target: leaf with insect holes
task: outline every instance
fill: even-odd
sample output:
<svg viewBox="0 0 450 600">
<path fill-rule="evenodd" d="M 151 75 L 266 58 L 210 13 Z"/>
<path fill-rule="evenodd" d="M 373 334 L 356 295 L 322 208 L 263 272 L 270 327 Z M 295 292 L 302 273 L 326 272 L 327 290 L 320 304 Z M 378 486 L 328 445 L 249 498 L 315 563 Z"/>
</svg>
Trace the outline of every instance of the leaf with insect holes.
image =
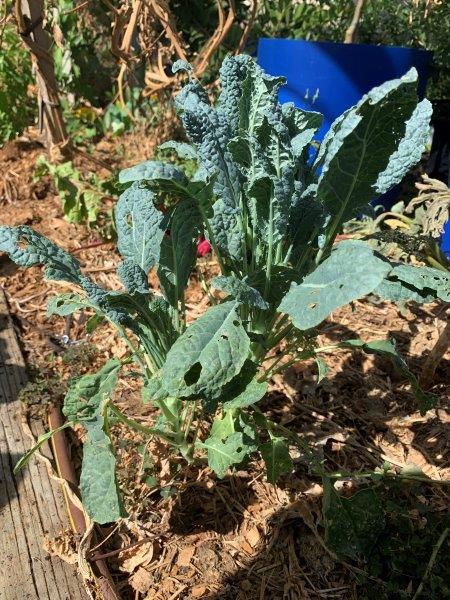
<svg viewBox="0 0 450 600">
<path fill-rule="evenodd" d="M 239 373 L 249 353 L 250 341 L 242 325 L 235 302 L 227 302 L 210 308 L 190 326 L 185 331 L 176 341 L 167 354 L 166 361 L 161 370 L 164 389 L 169 396 L 175 396 L 186 397 L 204 393 L 209 396 L 230 381 Z"/>
<path fill-rule="evenodd" d="M 345 557 L 355 560 L 368 560 L 378 538 L 384 527 L 385 517 L 379 496 L 375 489 L 368 488 L 358 491 L 349 498 L 339 496 L 335 489 L 331 480 L 324 478 L 323 512 L 325 523 L 325 544 L 340 557 Z"/>
<path fill-rule="evenodd" d="M 207 438 L 204 442 L 199 442 L 197 446 L 207 451 L 208 463 L 211 469 L 216 473 L 219 478 L 223 478 L 230 467 L 241 463 L 247 453 L 243 433 L 239 432 L 234 432 L 224 440 L 216 436 Z"/>
<path fill-rule="evenodd" d="M 298 285 L 293 285 L 280 304 L 279 310 L 291 316 L 294 324 L 299 330 L 306 330 L 318 325 L 335 310 L 373 291 L 390 271 L 392 267 L 388 262 L 377 257 L 367 244 L 358 240 L 347 240 L 340 243 L 327 259 L 322 263 Z"/>
<path fill-rule="evenodd" d="M 116 211 L 116 223 L 118 239 L 118 249 L 123 258 L 131 260 L 147 274 L 151 268 L 159 262 L 161 244 L 165 233 L 167 221 L 164 215 L 156 209 L 153 203 L 154 194 L 136 181 L 120 195 Z"/>
<path fill-rule="evenodd" d="M 375 340 L 368 342 L 364 342 L 355 338 L 354 340 L 348 340 L 338 343 L 339 347 L 346 348 L 358 348 L 369 354 L 377 354 L 388 359 L 399 374 L 408 380 L 418 403 L 421 415 L 424 415 L 427 411 L 431 409 L 436 405 L 438 398 L 433 394 L 424 392 L 419 385 L 416 376 L 409 370 L 408 365 L 396 349 L 394 340 Z"/>
<path fill-rule="evenodd" d="M 433 294 L 437 298 L 445 302 L 450 302 L 450 273 L 429 267 L 423 266 L 419 267 L 403 264 L 397 264 L 389 274 L 389 280 L 398 281 L 416 290 L 418 294 L 424 295 Z"/>
<path fill-rule="evenodd" d="M 87 308 L 96 308 L 94 304 L 85 299 L 81 298 L 77 293 L 64 293 L 50 298 L 47 304 L 47 310 L 46 315 L 48 318 L 54 315 L 63 316 L 67 316 L 72 314 L 75 312 L 83 310 Z"/>
<path fill-rule="evenodd" d="M 288 446 L 284 438 L 275 436 L 271 434 L 269 440 L 260 446 L 260 451 L 266 466 L 267 472 L 267 480 L 274 485 L 282 475 L 291 475 L 293 469 L 293 465 Z"/>
</svg>

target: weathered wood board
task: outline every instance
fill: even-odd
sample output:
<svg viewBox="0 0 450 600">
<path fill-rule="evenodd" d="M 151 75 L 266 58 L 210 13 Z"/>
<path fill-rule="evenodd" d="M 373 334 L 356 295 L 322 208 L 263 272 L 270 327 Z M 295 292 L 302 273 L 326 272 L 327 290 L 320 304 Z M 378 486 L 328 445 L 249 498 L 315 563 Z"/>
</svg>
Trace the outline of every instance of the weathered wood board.
<svg viewBox="0 0 450 600">
<path fill-rule="evenodd" d="M 26 382 L 25 365 L 6 304 L 4 294 L 0 287 L 0 600 L 86 600 L 88 597 L 74 568 L 58 558 L 49 556 L 42 547 L 44 535 L 55 535 L 68 525 L 63 496 L 58 484 L 51 480 L 44 465 L 33 457 L 28 467 L 16 476 L 13 475 L 13 468 L 18 459 L 30 446 L 30 441 L 23 431 L 21 424 L 20 403 L 16 394 Z M 34 433 L 43 433 L 37 428 Z"/>
</svg>

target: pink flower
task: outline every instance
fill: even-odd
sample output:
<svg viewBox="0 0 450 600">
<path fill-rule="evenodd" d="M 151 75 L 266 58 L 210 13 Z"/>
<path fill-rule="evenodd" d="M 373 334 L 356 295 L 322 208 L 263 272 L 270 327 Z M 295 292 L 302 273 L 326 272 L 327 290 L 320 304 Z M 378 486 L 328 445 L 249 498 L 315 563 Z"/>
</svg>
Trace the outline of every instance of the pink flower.
<svg viewBox="0 0 450 600">
<path fill-rule="evenodd" d="M 203 257 L 210 253 L 211 251 L 211 246 L 209 242 L 202 236 L 200 236 L 198 240 L 197 251 L 198 256 Z"/>
</svg>

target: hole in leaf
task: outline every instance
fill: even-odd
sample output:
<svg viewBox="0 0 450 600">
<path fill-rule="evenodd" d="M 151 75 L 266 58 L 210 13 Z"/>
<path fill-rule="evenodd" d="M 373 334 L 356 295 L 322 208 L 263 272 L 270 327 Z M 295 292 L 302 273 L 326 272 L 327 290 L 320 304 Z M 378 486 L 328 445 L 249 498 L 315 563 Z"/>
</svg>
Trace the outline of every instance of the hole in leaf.
<svg viewBox="0 0 450 600">
<path fill-rule="evenodd" d="M 131 227 L 133 225 L 133 221 L 131 213 L 129 213 L 125 216 L 125 220 L 127 224 L 127 225 Z"/>
<path fill-rule="evenodd" d="M 239 322 L 238 320 L 234 320 L 233 323 L 233 325 L 237 327 L 239 326 Z"/>
<path fill-rule="evenodd" d="M 226 334 L 221 334 L 221 338 L 227 340 L 228 340 L 228 335 Z"/>
<path fill-rule="evenodd" d="M 28 240 L 24 239 L 26 238 L 20 237 L 17 243 L 17 247 L 22 250 L 23 250 L 27 249 L 28 245 Z"/>
<path fill-rule="evenodd" d="M 186 385 L 190 386 L 198 382 L 202 370 L 202 366 L 200 362 L 195 362 L 191 367 L 186 373 L 184 377 L 184 382 L 185 380 Z"/>
</svg>

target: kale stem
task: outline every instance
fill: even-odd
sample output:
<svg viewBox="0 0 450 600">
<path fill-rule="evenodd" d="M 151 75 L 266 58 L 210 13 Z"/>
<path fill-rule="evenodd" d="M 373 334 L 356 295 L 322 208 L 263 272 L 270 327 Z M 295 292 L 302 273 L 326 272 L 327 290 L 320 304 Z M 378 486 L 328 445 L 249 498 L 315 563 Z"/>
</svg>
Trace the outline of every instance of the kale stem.
<svg viewBox="0 0 450 600">
<path fill-rule="evenodd" d="M 147 427 L 142 425 L 138 422 L 134 420 L 129 418 L 125 415 L 113 404 L 109 402 L 108 406 L 118 419 L 125 424 L 131 428 L 139 432 L 149 436 L 155 436 L 159 437 L 168 443 L 177 448 L 177 443 L 168 435 L 161 431 L 157 429 Z"/>
</svg>

